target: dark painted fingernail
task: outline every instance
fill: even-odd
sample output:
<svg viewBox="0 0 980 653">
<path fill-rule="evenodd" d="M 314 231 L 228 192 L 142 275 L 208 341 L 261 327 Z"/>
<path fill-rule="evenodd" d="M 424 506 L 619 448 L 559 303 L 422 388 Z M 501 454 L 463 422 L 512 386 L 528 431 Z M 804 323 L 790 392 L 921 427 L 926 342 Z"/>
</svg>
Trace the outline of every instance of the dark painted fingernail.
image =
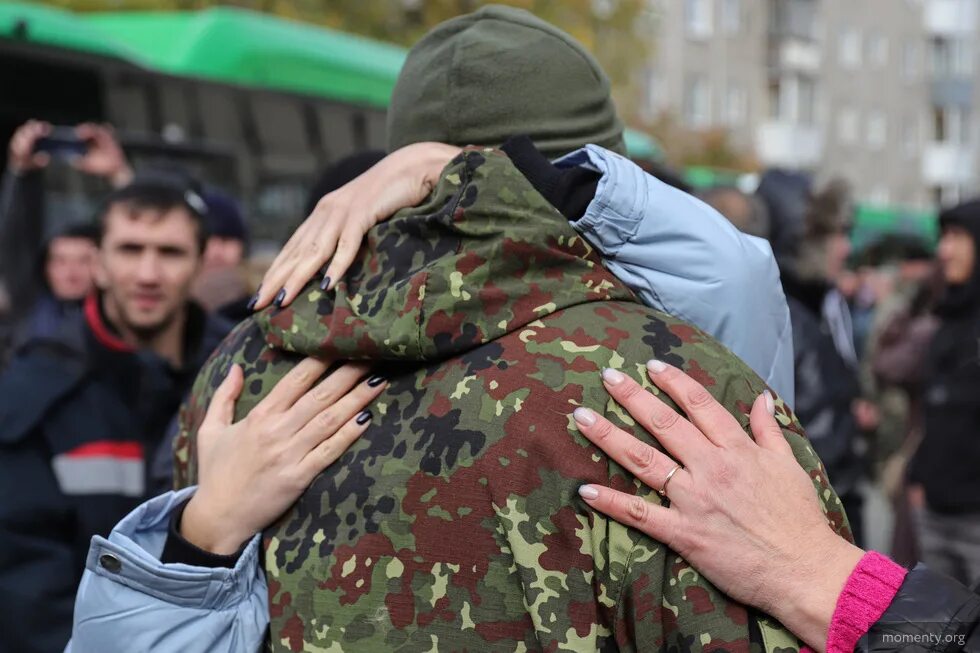
<svg viewBox="0 0 980 653">
<path fill-rule="evenodd" d="M 320 287 L 321 290 L 325 290 L 329 287 L 331 282 L 331 278 L 329 276 L 325 276 L 322 281 Z"/>
<path fill-rule="evenodd" d="M 258 291 L 251 298 L 248 303 L 246 307 L 246 311 L 253 311 L 258 301 L 259 297 Z"/>
<path fill-rule="evenodd" d="M 274 303 L 277 307 L 281 307 L 284 300 L 286 296 L 286 291 L 283 287 L 277 294 L 274 299 Z"/>
<path fill-rule="evenodd" d="M 370 410 L 363 410 L 356 418 L 356 423 L 359 425 L 363 425 L 368 422 L 372 419 L 372 414 Z"/>
<path fill-rule="evenodd" d="M 386 381 L 385 377 L 381 375 L 374 375 L 368 379 L 367 384 L 371 387 L 376 387 L 380 385 Z"/>
</svg>

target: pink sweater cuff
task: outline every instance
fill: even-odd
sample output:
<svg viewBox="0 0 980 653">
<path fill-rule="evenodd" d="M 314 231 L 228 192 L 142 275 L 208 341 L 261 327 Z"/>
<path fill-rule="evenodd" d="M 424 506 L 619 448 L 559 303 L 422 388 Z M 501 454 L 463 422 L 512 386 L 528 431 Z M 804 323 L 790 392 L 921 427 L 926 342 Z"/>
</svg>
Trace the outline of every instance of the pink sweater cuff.
<svg viewBox="0 0 980 653">
<path fill-rule="evenodd" d="M 850 575 L 838 599 L 829 629 L 826 653 L 852 653 L 859 641 L 881 617 L 893 600 L 905 578 L 907 570 L 879 553 L 871 551 L 865 554 Z"/>
</svg>

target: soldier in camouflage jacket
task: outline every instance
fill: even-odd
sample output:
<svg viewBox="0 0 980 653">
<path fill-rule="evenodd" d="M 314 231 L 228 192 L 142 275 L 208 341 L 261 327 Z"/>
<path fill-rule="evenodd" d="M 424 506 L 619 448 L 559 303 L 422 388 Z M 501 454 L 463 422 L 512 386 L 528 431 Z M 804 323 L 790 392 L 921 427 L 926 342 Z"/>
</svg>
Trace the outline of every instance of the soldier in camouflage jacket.
<svg viewBox="0 0 980 653">
<path fill-rule="evenodd" d="M 603 367 L 617 367 L 647 385 L 642 363 L 654 357 L 685 369 L 742 421 L 765 384 L 738 359 L 697 329 L 638 304 L 628 290 L 601 266 L 594 252 L 500 152 L 469 150 L 447 169 L 429 201 L 375 228 L 347 278 L 328 296 L 311 283 L 289 309 L 269 309 L 236 328 L 198 379 L 178 443 L 178 485 L 195 481 L 194 438 L 211 394 L 231 362 L 244 366 L 247 388 L 236 409 L 243 416 L 299 360 L 308 355 L 380 361 L 391 383 L 379 400 L 377 422 L 349 452 L 316 480 L 290 512 L 263 534 L 264 568 L 269 590 L 270 643 L 273 650 L 648 650 L 665 648 L 762 650 L 795 649 L 800 644 L 780 626 L 725 597 L 667 548 L 590 510 L 575 493 L 581 483 L 599 483 L 660 500 L 576 433 L 569 413 L 584 404 L 627 427 L 633 422 L 607 397 L 598 374 Z M 799 461 L 811 475 L 832 527 L 846 535 L 845 519 L 817 458 L 784 406 L 778 415 Z"/>
</svg>

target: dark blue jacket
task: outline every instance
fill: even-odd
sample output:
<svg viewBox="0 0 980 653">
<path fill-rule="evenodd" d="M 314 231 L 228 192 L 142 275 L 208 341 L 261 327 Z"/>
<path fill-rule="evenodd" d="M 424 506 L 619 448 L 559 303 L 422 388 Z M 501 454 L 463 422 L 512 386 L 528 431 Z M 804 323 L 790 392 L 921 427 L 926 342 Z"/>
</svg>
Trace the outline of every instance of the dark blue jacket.
<svg viewBox="0 0 980 653">
<path fill-rule="evenodd" d="M 177 370 L 151 352 L 133 350 L 115 336 L 102 316 L 97 299 L 92 297 L 71 324 L 23 343 L 0 379 L 0 634 L 0 652 L 61 651 L 69 640 L 74 598 L 92 535 L 108 535 L 115 523 L 152 494 L 150 462 L 169 446 L 168 429 L 201 364 L 229 330 L 229 324 L 208 317 L 197 306 L 190 309 L 185 342 L 185 365 Z"/>
</svg>

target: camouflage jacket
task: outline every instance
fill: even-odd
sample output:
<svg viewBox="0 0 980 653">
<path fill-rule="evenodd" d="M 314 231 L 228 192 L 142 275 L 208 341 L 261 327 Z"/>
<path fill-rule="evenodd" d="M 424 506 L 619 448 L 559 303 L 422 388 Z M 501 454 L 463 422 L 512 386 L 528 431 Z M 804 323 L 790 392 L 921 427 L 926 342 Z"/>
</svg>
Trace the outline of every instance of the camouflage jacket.
<svg viewBox="0 0 980 653">
<path fill-rule="evenodd" d="M 244 366 L 247 381 L 236 411 L 244 416 L 303 355 L 378 360 L 391 382 L 377 402 L 375 423 L 338 462 L 321 474 L 289 512 L 264 533 L 264 564 L 269 586 L 272 651 L 767 650 L 798 650 L 799 642 L 778 625 L 726 597 L 668 548 L 591 510 L 575 493 L 582 482 L 603 484 L 660 500 L 578 434 L 569 415 L 576 406 L 588 405 L 628 428 L 634 423 L 605 393 L 598 373 L 606 366 L 622 369 L 648 386 L 643 364 L 654 357 L 685 368 L 746 424 L 749 406 L 765 385 L 748 367 L 701 331 L 643 306 L 601 264 L 592 248 L 498 151 L 469 149 L 449 165 L 428 201 L 374 228 L 354 267 L 335 293 L 325 294 L 312 283 L 287 310 L 269 309 L 238 326 L 202 373 L 185 410 L 177 446 L 178 487 L 195 482 L 194 437 L 212 393 L 231 361 Z M 810 472 L 832 527 L 846 533 L 843 512 L 795 418 L 780 404 L 778 416 L 800 463 Z"/>
</svg>

